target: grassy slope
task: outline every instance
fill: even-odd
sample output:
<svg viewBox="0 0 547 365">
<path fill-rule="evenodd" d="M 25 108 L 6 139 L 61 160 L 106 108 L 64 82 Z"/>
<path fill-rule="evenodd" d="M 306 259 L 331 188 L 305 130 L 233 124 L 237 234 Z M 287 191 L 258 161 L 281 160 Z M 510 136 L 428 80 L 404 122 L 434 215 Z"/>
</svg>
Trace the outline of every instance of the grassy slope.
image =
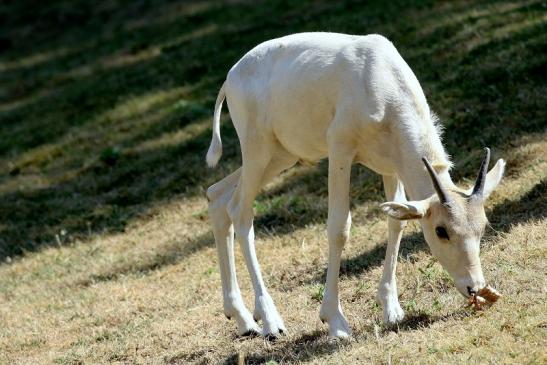
<svg viewBox="0 0 547 365">
<path fill-rule="evenodd" d="M 197 363 L 236 362 L 241 355 L 249 362 L 409 362 L 544 363 L 546 339 L 545 288 L 547 161 L 546 122 L 547 16 L 542 1 L 367 1 L 365 5 L 355 1 L 270 1 L 255 5 L 246 2 L 51 1 L 38 7 L 27 0 L 0 4 L 0 324 L 0 363 Z M 292 169 L 274 182 L 257 200 L 258 253 L 268 285 L 291 334 L 275 343 L 234 337 L 235 325 L 222 316 L 219 275 L 203 189 L 239 165 L 237 141 L 229 122 L 222 124 L 225 149 L 221 166 L 213 171 L 205 169 L 203 158 L 210 136 L 210 119 L 217 90 L 230 66 L 247 50 L 259 42 L 283 34 L 314 29 L 354 33 L 381 33 L 392 39 L 420 79 L 431 105 L 446 125 L 446 145 L 456 164 L 454 178 L 464 185 L 473 179 L 483 145 L 492 146 L 494 156 L 508 159 L 508 175 L 487 206 L 492 228 L 484 239 L 483 262 L 485 274 L 506 296 L 492 310 L 478 314 L 462 309 L 462 301 L 446 274 L 431 258 L 416 225 L 406 230 L 398 271 L 401 300 L 408 320 L 395 331 L 381 327 L 381 309 L 373 302 L 384 252 L 386 224 L 376 205 L 383 200 L 380 179 L 362 167 L 354 167 L 352 191 L 354 218 L 352 239 L 344 253 L 341 281 L 342 303 L 356 335 L 349 343 L 328 342 L 317 314 L 325 273 L 326 164 Z M 252 304 L 250 287 L 239 252 L 238 267 L 243 294 Z"/>
</svg>

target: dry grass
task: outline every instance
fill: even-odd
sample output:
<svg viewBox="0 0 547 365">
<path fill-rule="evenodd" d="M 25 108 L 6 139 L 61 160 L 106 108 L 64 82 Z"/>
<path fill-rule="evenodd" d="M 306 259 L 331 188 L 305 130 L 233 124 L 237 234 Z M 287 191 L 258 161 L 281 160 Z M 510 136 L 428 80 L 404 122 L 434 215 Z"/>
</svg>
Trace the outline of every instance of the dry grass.
<svg viewBox="0 0 547 365">
<path fill-rule="evenodd" d="M 0 364 L 77 364 L 106 363 L 150 364 L 267 363 L 547 363 L 545 262 L 547 254 L 547 132 L 545 75 L 547 34 L 544 4 L 538 1 L 448 2 L 416 1 L 412 8 L 405 2 L 269 2 L 254 6 L 243 2 L 162 2 L 152 5 L 130 1 L 102 1 L 90 8 L 87 2 L 52 2 L 33 17 L 25 1 L 0 6 L 0 48 L 0 261 Z M 258 254 L 267 284 L 290 333 L 276 342 L 235 337 L 235 325 L 222 314 L 219 270 L 202 191 L 238 165 L 237 142 L 227 117 L 223 124 L 225 151 L 219 170 L 206 170 L 203 158 L 210 135 L 212 104 L 224 74 L 237 58 L 259 41 L 290 32 L 322 29 L 355 33 L 381 32 L 393 39 L 422 82 L 433 108 L 439 113 L 446 127 L 446 146 L 456 162 L 455 179 L 467 185 L 474 176 L 483 144 L 492 147 L 494 156 L 508 159 L 508 174 L 487 205 L 491 227 L 483 242 L 482 259 L 486 277 L 504 296 L 490 310 L 479 312 L 464 308 L 465 300 L 457 293 L 449 276 L 432 258 L 415 223 L 406 229 L 398 266 L 400 299 L 408 318 L 397 328 L 384 328 L 381 309 L 374 301 L 385 249 L 386 223 L 377 206 L 383 199 L 380 179 L 362 167 L 354 167 L 351 195 L 354 220 L 351 239 L 344 252 L 340 281 L 342 304 L 356 336 L 350 341 L 329 341 L 317 315 L 326 271 L 326 164 L 292 169 L 276 179 L 256 201 Z M 239 249 L 236 258 L 242 292 L 249 306 L 253 303 L 251 288 Z"/>
<path fill-rule="evenodd" d="M 505 296 L 492 309 L 478 314 L 463 308 L 465 302 L 453 287 L 450 278 L 425 250 L 414 225 L 407 231 L 398 271 L 401 300 L 407 312 L 407 321 L 396 330 L 382 328 L 381 309 L 373 301 L 380 274 L 386 225 L 382 216 L 368 214 L 367 208 L 357 207 L 352 238 L 344 254 L 341 287 L 344 308 L 355 332 L 355 339 L 349 343 L 328 342 L 325 329 L 318 319 L 318 293 L 324 279 L 326 256 L 324 224 L 311 224 L 282 235 L 262 231 L 258 248 L 267 282 L 291 333 L 273 344 L 261 339 L 239 339 L 234 336 L 235 325 L 223 317 L 216 257 L 208 225 L 199 213 L 206 209 L 205 199 L 193 198 L 153 207 L 148 217 L 131 222 L 124 233 L 93 236 L 65 247 L 52 247 L 27 256 L 1 268 L 2 279 L 0 311 L 4 325 L 0 344 L 4 363 L 110 363 L 115 361 L 134 363 L 215 363 L 223 360 L 234 361 L 242 353 L 251 364 L 272 360 L 279 362 L 347 363 L 359 360 L 366 362 L 413 362 L 542 363 L 545 359 L 545 284 L 546 224 L 544 218 L 534 217 L 490 233 L 484 244 L 483 258 L 485 275 Z M 545 145 L 543 141 L 516 148 L 514 155 L 524 154 L 536 170 L 512 173 L 490 203 L 492 219 L 522 214 L 529 203 L 535 215 L 545 207 L 545 174 Z M 245 275 L 240 275 L 244 296 L 252 303 L 250 284 Z M 238 272 L 245 272 L 242 257 L 238 254 Z"/>
</svg>

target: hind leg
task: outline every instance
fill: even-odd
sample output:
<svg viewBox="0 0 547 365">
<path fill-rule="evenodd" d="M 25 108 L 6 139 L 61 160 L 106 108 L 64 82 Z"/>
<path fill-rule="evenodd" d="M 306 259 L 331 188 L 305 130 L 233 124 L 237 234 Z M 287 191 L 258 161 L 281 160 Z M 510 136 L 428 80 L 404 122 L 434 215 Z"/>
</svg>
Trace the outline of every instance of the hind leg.
<svg viewBox="0 0 547 365">
<path fill-rule="evenodd" d="M 276 323 L 281 333 L 286 331 L 283 320 L 278 313 L 273 302 L 269 296 L 265 299 L 256 298 L 255 303 L 255 308 L 253 314 L 254 320 L 263 320 L 265 327 L 265 333 L 268 334 L 275 333 L 275 331 L 270 331 L 266 328 L 268 319 L 275 324 L 269 324 L 269 328 L 274 328 Z M 261 184 L 262 188 L 283 171 L 293 166 L 298 160 L 298 159 L 281 148 L 276 148 L 273 159 L 269 163 L 266 169 L 265 169 Z"/>
<path fill-rule="evenodd" d="M 234 231 L 232 223 L 227 213 L 227 205 L 238 183 L 241 173 L 241 167 L 234 172 L 220 181 L 210 187 L 207 192 L 207 196 L 209 201 L 209 213 L 213 228 L 219 262 L 225 315 L 236 320 L 239 335 L 247 335 L 260 333 L 260 328 L 253 319 L 242 298 L 238 284 L 236 275 L 234 255 Z"/>
<path fill-rule="evenodd" d="M 284 324 L 263 281 L 255 249 L 255 239 L 253 223 L 253 202 L 261 187 L 282 171 L 295 164 L 297 160 L 294 156 L 290 155 L 273 141 L 268 141 L 260 143 L 248 143 L 243 151 L 243 164 L 240 182 L 229 204 L 228 209 L 229 214 L 232 219 L 236 233 L 240 242 L 255 294 L 255 309 L 254 314 L 256 319 L 261 319 L 263 323 L 263 336 L 268 337 L 276 337 L 281 333 L 287 331 Z"/>
</svg>

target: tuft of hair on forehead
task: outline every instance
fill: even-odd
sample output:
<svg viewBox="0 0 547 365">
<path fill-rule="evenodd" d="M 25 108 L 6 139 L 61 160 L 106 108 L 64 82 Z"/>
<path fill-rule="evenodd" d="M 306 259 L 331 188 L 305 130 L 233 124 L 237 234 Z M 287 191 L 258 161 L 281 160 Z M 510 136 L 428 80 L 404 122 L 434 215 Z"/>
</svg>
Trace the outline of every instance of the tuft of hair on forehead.
<svg viewBox="0 0 547 365">
<path fill-rule="evenodd" d="M 463 231 L 471 230 L 477 234 L 482 234 L 485 227 L 488 222 L 485 215 L 483 206 L 481 203 L 477 204 L 477 203 L 468 199 L 467 195 L 460 191 L 455 191 L 453 190 L 449 192 L 452 204 L 447 207 L 451 221 Z"/>
</svg>

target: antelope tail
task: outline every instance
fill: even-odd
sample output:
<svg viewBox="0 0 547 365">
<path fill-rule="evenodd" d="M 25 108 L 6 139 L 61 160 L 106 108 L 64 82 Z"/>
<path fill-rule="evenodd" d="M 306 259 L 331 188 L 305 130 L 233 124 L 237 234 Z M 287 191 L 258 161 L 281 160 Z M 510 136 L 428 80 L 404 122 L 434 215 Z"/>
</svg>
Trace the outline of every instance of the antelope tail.
<svg viewBox="0 0 547 365">
<path fill-rule="evenodd" d="M 213 121 L 213 126 L 212 139 L 206 157 L 206 161 L 208 166 L 212 168 L 216 166 L 221 157 L 222 153 L 222 145 L 220 133 L 220 121 L 222 105 L 225 98 L 225 81 L 221 88 L 217 97 L 215 107 Z"/>
</svg>

